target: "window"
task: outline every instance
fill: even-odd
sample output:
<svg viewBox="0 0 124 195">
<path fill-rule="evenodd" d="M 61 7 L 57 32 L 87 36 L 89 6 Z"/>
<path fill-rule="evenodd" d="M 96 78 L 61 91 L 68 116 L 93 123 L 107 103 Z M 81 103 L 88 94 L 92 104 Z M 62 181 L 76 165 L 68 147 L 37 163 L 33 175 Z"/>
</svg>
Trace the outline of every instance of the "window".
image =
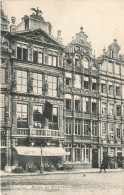
<svg viewBox="0 0 124 195">
<path fill-rule="evenodd" d="M 42 65 L 43 61 L 43 55 L 40 51 L 38 54 L 38 63 L 41 63 Z"/>
<path fill-rule="evenodd" d="M 75 75 L 74 87 L 79 88 L 81 88 L 81 76 L 76 74 Z"/>
<path fill-rule="evenodd" d="M 75 161 L 80 161 L 81 153 L 81 149 L 80 144 L 76 144 L 78 145 L 75 147 Z"/>
<path fill-rule="evenodd" d="M 101 91 L 102 93 L 106 93 L 107 91 L 107 85 L 102 83 L 101 86 Z"/>
<path fill-rule="evenodd" d="M 84 120 L 84 135 L 91 135 L 90 122 L 89 120 Z"/>
<path fill-rule="evenodd" d="M 58 57 L 57 56 L 53 56 L 53 66 L 57 66 L 58 62 L 57 64 Z"/>
<path fill-rule="evenodd" d="M 83 97 L 83 111 L 89 113 L 90 113 L 90 99 L 85 97 Z"/>
<path fill-rule="evenodd" d="M 124 100 L 124 85 L 122 85 L 122 96 Z"/>
<path fill-rule="evenodd" d="M 92 90 L 97 90 L 97 83 L 96 79 L 92 79 Z"/>
<path fill-rule="evenodd" d="M 81 135 L 81 128 L 82 130 L 81 125 L 81 120 L 79 119 L 75 119 L 75 135 Z"/>
<path fill-rule="evenodd" d="M 102 114 L 106 114 L 107 112 L 107 104 L 106 103 L 102 103 Z"/>
<path fill-rule="evenodd" d="M 121 116 L 121 105 L 117 105 L 116 108 L 116 114 L 117 116 Z"/>
<path fill-rule="evenodd" d="M 0 72 L 1 74 L 1 80 L 0 78 L 1 83 L 5 83 L 5 69 L 1 68 Z"/>
<path fill-rule="evenodd" d="M 33 61 L 34 63 L 38 63 L 38 51 L 34 50 L 33 51 Z"/>
<path fill-rule="evenodd" d="M 117 135 L 117 139 L 120 139 L 121 138 L 121 134 L 120 125 L 118 125 L 116 129 Z"/>
<path fill-rule="evenodd" d="M 51 65 L 52 67 L 52 56 L 50 54 L 48 57 L 48 65 Z"/>
<path fill-rule="evenodd" d="M 123 115 L 124 117 L 124 105 L 122 105 L 122 109 Z"/>
<path fill-rule="evenodd" d="M 77 55 L 75 58 L 75 64 L 76 66 L 80 66 L 80 59 Z"/>
<path fill-rule="evenodd" d="M 109 104 L 109 115 L 113 115 L 114 113 L 114 105 L 113 104 Z"/>
<path fill-rule="evenodd" d="M 84 77 L 84 89 L 88 89 L 89 87 L 89 81 L 88 77 Z"/>
<path fill-rule="evenodd" d="M 66 84 L 67 86 L 71 86 L 71 78 L 66 78 Z"/>
<path fill-rule="evenodd" d="M 55 66 L 57 66 L 57 58 L 58 60 L 57 56 L 55 56 L 49 55 L 48 58 L 48 65 Z"/>
<path fill-rule="evenodd" d="M 49 96 L 53 96 L 56 97 L 57 95 L 57 77 L 52 76 L 48 76 L 48 94 Z"/>
<path fill-rule="evenodd" d="M 91 100 L 95 102 L 92 102 L 92 113 L 95 114 L 97 113 L 97 105 L 95 101 L 97 100 Z"/>
<path fill-rule="evenodd" d="M 23 60 L 26 60 L 27 62 L 28 58 L 28 49 L 23 48 Z"/>
<path fill-rule="evenodd" d="M 89 145 L 85 145 L 84 149 L 83 147 L 84 153 L 83 151 L 84 157 L 84 161 L 88 162 L 87 161 L 89 162 L 90 160 L 90 149 Z"/>
<path fill-rule="evenodd" d="M 84 68 L 88 69 L 89 68 L 88 65 L 88 61 L 85 57 L 83 61 Z"/>
<path fill-rule="evenodd" d="M 115 74 L 120 74 L 120 66 L 117 64 L 115 64 Z"/>
<path fill-rule="evenodd" d="M 1 112 L 0 117 L 1 121 L 4 121 L 5 119 L 5 95 L 4 94 L 0 94 L 0 114 Z"/>
<path fill-rule="evenodd" d="M 118 86 L 116 86 L 116 95 L 119 96 L 120 96 L 120 87 Z"/>
<path fill-rule="evenodd" d="M 102 136 L 103 134 L 106 138 L 106 129 L 107 125 L 106 122 L 102 122 Z"/>
<path fill-rule="evenodd" d="M 71 136 L 72 132 L 72 119 L 66 119 L 66 134 L 70 134 Z"/>
<path fill-rule="evenodd" d="M 20 128 L 24 128 L 28 127 L 28 123 L 27 112 L 27 105 L 23 104 L 17 104 L 17 127 Z"/>
<path fill-rule="evenodd" d="M 68 86 L 72 86 L 72 74 L 68 72 L 65 73 L 66 85 Z"/>
<path fill-rule="evenodd" d="M 113 123 L 109 123 L 109 137 L 113 139 L 114 137 L 114 124 Z"/>
<path fill-rule="evenodd" d="M 53 113 L 52 118 L 53 119 L 49 120 L 48 125 L 49 129 L 59 130 L 57 129 L 59 129 L 58 126 L 58 108 L 54 107 L 53 108 Z"/>
<path fill-rule="evenodd" d="M 22 92 L 27 92 L 27 72 L 25 71 L 17 70 L 17 91 Z"/>
<path fill-rule="evenodd" d="M 17 57 L 18 59 L 22 59 L 22 48 L 18 47 L 17 48 Z"/>
<path fill-rule="evenodd" d="M 122 129 L 123 139 L 124 137 L 124 125 L 122 125 Z"/>
<path fill-rule="evenodd" d="M 17 58 L 20 59 L 27 61 L 28 59 L 28 49 L 26 48 L 17 47 Z"/>
<path fill-rule="evenodd" d="M 76 111 L 80 111 L 80 100 L 75 100 L 75 109 Z"/>
<path fill-rule="evenodd" d="M 114 94 L 114 89 L 113 85 L 109 85 L 109 94 L 112 95 Z"/>
<path fill-rule="evenodd" d="M 72 108 L 71 103 L 71 99 L 66 99 L 66 108 L 67 110 L 71 110 Z"/>
<path fill-rule="evenodd" d="M 42 106 L 38 105 L 34 105 L 36 106 L 33 106 L 33 127 L 37 128 L 41 128 L 42 126 L 43 119 L 42 112 Z"/>
<path fill-rule="evenodd" d="M 42 74 L 34 73 L 33 74 L 33 90 L 35 94 L 42 94 Z"/>
<path fill-rule="evenodd" d="M 97 131 L 97 123 L 98 122 L 94 121 L 92 123 L 92 135 L 94 136 L 98 136 Z"/>
</svg>

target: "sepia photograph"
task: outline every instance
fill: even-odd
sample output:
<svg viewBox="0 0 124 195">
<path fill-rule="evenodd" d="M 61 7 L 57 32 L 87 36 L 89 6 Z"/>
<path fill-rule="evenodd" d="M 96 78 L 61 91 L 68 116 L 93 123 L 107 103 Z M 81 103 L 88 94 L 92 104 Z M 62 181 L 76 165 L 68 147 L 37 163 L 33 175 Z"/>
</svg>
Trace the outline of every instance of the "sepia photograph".
<svg viewBox="0 0 124 195">
<path fill-rule="evenodd" d="M 14 0 L 0 0 L 1 6 L 1 17 L 0 68 L 0 177 L 1 181 L 0 195 L 106 195 L 124 195 L 124 0 Z"/>
</svg>

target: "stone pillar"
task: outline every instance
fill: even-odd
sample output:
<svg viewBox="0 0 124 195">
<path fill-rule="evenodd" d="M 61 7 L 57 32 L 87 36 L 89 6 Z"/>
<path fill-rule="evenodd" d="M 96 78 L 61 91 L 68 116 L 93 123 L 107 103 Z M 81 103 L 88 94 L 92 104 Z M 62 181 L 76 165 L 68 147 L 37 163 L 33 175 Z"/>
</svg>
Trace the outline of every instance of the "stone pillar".
<svg viewBox="0 0 124 195">
<path fill-rule="evenodd" d="M 33 103 L 31 101 L 29 104 L 29 127 L 31 127 L 32 129 L 33 125 Z"/>
<path fill-rule="evenodd" d="M 92 164 L 92 145 L 90 148 L 90 161 Z"/>
<path fill-rule="evenodd" d="M 12 170 L 12 166 L 11 168 L 12 162 L 11 146 L 10 133 L 10 128 L 6 128 L 6 162 L 5 171 L 7 172 L 11 172 Z"/>
<path fill-rule="evenodd" d="M 63 106 L 61 106 L 63 105 L 59 106 L 59 130 L 63 131 L 64 134 L 63 127 Z"/>
<path fill-rule="evenodd" d="M 75 147 L 73 147 L 72 150 L 72 162 L 75 162 Z"/>
<path fill-rule="evenodd" d="M 115 157 L 117 157 L 117 148 L 115 146 Z M 123 149 L 123 148 L 122 147 L 122 149 Z"/>
<path fill-rule="evenodd" d="M 81 151 L 81 160 L 83 163 L 84 159 L 84 146 L 82 146 Z"/>
</svg>

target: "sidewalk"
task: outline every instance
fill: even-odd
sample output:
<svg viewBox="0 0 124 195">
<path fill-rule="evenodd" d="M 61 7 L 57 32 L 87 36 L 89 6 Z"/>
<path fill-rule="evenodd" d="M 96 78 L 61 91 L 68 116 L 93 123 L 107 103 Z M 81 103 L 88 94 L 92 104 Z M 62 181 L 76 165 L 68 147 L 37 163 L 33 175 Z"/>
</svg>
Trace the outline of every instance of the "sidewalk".
<svg viewBox="0 0 124 195">
<path fill-rule="evenodd" d="M 35 175 L 33 176 L 40 175 L 48 175 L 63 174 L 72 174 L 87 173 L 99 173 L 100 169 L 98 168 L 94 168 L 90 169 L 79 169 L 66 171 L 62 170 L 64 171 L 54 171 L 50 172 L 44 171 L 43 173 L 37 172 L 29 173 L 31 172 L 17 173 L 8 173 L 4 171 L 0 171 L 0 173 L 1 177 L 12 176 L 31 176 Z M 106 169 L 106 173 L 115 172 L 124 172 L 124 169 Z M 104 171 L 103 172 L 104 174 Z"/>
</svg>

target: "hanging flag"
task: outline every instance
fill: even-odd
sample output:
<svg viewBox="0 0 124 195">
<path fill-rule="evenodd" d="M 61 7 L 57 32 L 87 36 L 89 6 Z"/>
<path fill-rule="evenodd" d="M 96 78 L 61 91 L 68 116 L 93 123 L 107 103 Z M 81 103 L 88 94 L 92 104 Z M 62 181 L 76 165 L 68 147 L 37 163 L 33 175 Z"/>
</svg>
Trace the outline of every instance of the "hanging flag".
<svg viewBox="0 0 124 195">
<path fill-rule="evenodd" d="M 52 120 L 52 110 L 53 106 L 50 102 L 46 101 L 45 103 L 45 107 L 43 112 L 43 116 L 48 119 L 51 120 Z"/>
</svg>

